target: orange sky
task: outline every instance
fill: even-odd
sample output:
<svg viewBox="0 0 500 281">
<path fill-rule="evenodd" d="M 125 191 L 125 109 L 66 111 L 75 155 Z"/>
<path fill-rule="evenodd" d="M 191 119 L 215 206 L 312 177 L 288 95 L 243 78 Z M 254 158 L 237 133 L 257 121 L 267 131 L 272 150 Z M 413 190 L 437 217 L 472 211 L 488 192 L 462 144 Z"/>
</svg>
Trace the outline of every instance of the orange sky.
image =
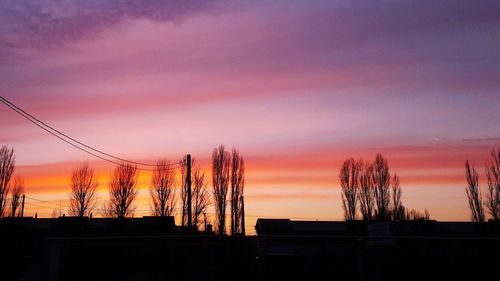
<svg viewBox="0 0 500 281">
<path fill-rule="evenodd" d="M 362 149 L 350 152 L 324 148 L 307 151 L 297 151 L 278 156 L 254 156 L 246 157 L 246 184 L 245 188 L 247 221 L 250 232 L 257 217 L 280 217 L 284 218 L 341 220 L 342 216 L 338 171 L 343 160 L 350 156 L 372 160 L 378 149 Z M 466 184 L 463 165 L 466 157 L 478 164 L 479 171 L 482 176 L 482 166 L 489 154 L 490 146 L 480 145 L 438 145 L 440 146 L 398 147 L 381 149 L 389 161 L 391 173 L 399 173 L 403 190 L 403 201 L 407 207 L 422 210 L 427 207 L 434 219 L 443 220 L 468 220 L 469 216 L 464 188 Z M 42 165 L 18 166 L 15 173 L 26 178 L 26 193 L 28 197 L 26 209 L 26 215 L 34 215 L 35 211 L 41 217 L 51 216 L 54 210 L 67 213 L 68 196 L 71 170 L 78 166 L 80 162 L 66 162 Z M 150 210 L 148 191 L 151 173 L 142 171 L 139 178 L 139 196 L 137 202 L 137 216 L 148 215 Z M 91 165 L 95 168 L 99 181 L 100 199 L 105 200 L 107 196 L 107 184 L 113 165 L 103 161 L 92 161 Z M 210 164 L 207 155 L 200 155 L 197 160 L 208 177 L 210 184 Z M 33 199 L 47 200 L 52 203 L 40 202 Z M 211 206 L 209 212 L 214 212 Z"/>
</svg>

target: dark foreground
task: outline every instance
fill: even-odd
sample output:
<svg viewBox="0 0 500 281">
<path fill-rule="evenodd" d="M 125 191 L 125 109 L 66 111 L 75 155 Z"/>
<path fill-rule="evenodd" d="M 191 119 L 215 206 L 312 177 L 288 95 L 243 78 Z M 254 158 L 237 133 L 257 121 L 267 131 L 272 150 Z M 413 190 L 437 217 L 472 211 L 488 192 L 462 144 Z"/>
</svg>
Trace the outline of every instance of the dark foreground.
<svg viewBox="0 0 500 281">
<path fill-rule="evenodd" d="M 367 224 L 363 222 L 297 222 L 286 220 L 259 220 L 256 227 L 257 236 L 237 237 L 220 237 L 209 233 L 195 232 L 174 226 L 172 218 L 98 219 L 61 218 L 57 219 L 5 218 L 0 220 L 0 264 L 1 280 L 271 280 L 464 280 L 500 280 L 498 265 L 500 254 L 500 223 L 463 223 L 424 221 L 403 222 L 386 224 Z"/>
</svg>

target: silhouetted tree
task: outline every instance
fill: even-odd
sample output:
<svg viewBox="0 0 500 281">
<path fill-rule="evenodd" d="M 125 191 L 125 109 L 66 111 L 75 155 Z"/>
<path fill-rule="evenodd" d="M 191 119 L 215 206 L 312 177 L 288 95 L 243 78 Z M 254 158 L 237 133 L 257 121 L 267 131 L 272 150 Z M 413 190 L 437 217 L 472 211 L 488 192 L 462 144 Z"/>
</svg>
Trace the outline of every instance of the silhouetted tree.
<svg viewBox="0 0 500 281">
<path fill-rule="evenodd" d="M 123 163 L 116 167 L 110 177 L 109 187 L 110 191 L 109 202 L 106 208 L 106 215 L 112 217 L 125 218 L 123 217 L 131 216 L 135 210 L 133 203 L 137 195 L 137 191 L 136 187 L 138 175 L 138 171 L 137 166 L 127 163 Z"/>
<path fill-rule="evenodd" d="M 202 173 L 199 167 L 194 170 L 192 183 L 193 185 L 192 193 L 193 209 L 193 219 L 192 221 L 194 226 L 197 228 L 202 224 L 204 219 L 202 214 L 206 214 L 207 209 L 209 202 L 209 195 L 206 182 L 204 173 Z"/>
<path fill-rule="evenodd" d="M 405 216 L 405 220 L 430 220 L 430 215 L 427 209 L 425 209 L 423 214 L 413 209 L 405 211 L 404 218 Z"/>
<path fill-rule="evenodd" d="M 230 166 L 231 158 L 229 154 L 225 149 L 224 145 L 220 145 L 219 147 L 214 149 L 212 155 L 212 179 L 215 210 L 216 225 L 219 235 L 224 235 L 225 233 L 227 196 L 229 184 L 230 176 Z"/>
<path fill-rule="evenodd" d="M 59 210 L 55 209 L 53 209 L 51 214 L 51 218 L 57 218 L 61 215 Z M 36 219 L 36 214 L 35 217 Z"/>
<path fill-rule="evenodd" d="M 164 160 L 161 160 L 157 162 L 152 178 L 150 192 L 152 202 L 152 206 L 154 215 L 164 217 L 173 215 L 175 208 L 176 201 L 175 194 L 175 172 L 168 161 Z"/>
<path fill-rule="evenodd" d="M 356 220 L 357 196 L 360 180 L 361 162 L 357 162 L 354 158 L 350 158 L 345 161 L 342 166 L 339 173 L 339 177 L 342 193 L 342 200 L 344 212 L 344 218 L 347 220 Z"/>
<path fill-rule="evenodd" d="M 236 149 L 233 149 L 231 155 L 231 197 L 230 201 L 231 207 L 231 234 L 233 235 L 242 233 L 242 204 L 241 199 L 243 195 L 244 187 L 244 174 L 245 170 L 243 157 L 241 157 Z"/>
<path fill-rule="evenodd" d="M 373 173 L 373 165 L 365 162 L 360 162 L 360 174 L 359 179 L 360 181 L 358 193 L 358 200 L 360 204 L 360 209 L 363 220 L 371 220 L 374 218 L 375 198 L 374 194 Z"/>
<path fill-rule="evenodd" d="M 15 162 L 14 149 L 10 149 L 4 145 L 0 150 L 0 217 L 3 217 L 6 210 L 8 193 L 9 191 L 9 183 L 15 168 Z"/>
<path fill-rule="evenodd" d="M 399 178 L 396 173 L 393 177 L 392 182 L 392 186 L 391 190 L 392 196 L 392 219 L 395 221 L 400 221 L 405 220 L 405 209 L 402 203 L 401 199 L 402 191 L 400 185 Z"/>
<path fill-rule="evenodd" d="M 381 154 L 377 154 L 374 164 L 373 180 L 374 188 L 374 193 L 377 209 L 376 213 L 377 219 L 383 221 L 388 218 L 388 214 L 390 199 L 390 176 L 389 169 L 387 161 Z"/>
<path fill-rule="evenodd" d="M 377 154 L 375 162 L 371 164 L 361 159 L 357 161 L 352 158 L 345 160 L 339 172 L 339 178 L 342 190 L 342 198 L 345 220 L 352 220 L 356 219 L 357 203 L 358 201 L 361 215 L 364 220 L 371 220 L 375 219 L 383 221 L 388 220 L 402 221 L 406 219 L 406 211 L 401 199 L 402 195 L 402 191 L 399 178 L 396 174 L 391 178 L 387 161 L 381 154 Z"/>
<path fill-rule="evenodd" d="M 485 204 L 491 216 L 494 221 L 500 221 L 500 148 L 496 150 L 494 148 L 491 153 L 491 158 L 486 164 L 486 174 L 488 187 L 488 191 Z"/>
<path fill-rule="evenodd" d="M 484 222 L 485 220 L 484 210 L 479 185 L 478 178 L 478 174 L 474 167 L 471 166 L 467 159 L 465 166 L 466 170 L 466 174 L 468 185 L 466 189 L 466 193 L 468 198 L 469 205 L 471 212 L 471 217 L 472 221 L 477 222 Z"/>
<path fill-rule="evenodd" d="M 20 216 L 20 214 L 21 216 L 19 207 L 21 203 L 21 197 L 24 191 L 24 179 L 18 176 L 13 179 L 13 180 L 11 192 L 12 194 L 12 198 L 10 203 L 11 209 L 11 217 Z"/>
<path fill-rule="evenodd" d="M 81 217 L 85 216 L 89 216 L 92 211 L 96 208 L 98 203 L 97 192 L 98 180 L 94 173 L 94 169 L 90 167 L 89 163 L 85 163 L 81 164 L 79 168 L 73 170 L 71 178 L 71 185 L 70 204 L 69 213 L 74 216 L 78 216 Z"/>
</svg>

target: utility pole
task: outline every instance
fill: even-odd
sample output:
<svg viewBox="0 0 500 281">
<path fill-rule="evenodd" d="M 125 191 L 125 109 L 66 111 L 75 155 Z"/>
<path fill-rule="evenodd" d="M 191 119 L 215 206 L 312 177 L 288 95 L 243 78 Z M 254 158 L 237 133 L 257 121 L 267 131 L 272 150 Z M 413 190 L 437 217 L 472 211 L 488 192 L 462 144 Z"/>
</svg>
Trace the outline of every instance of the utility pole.
<svg viewBox="0 0 500 281">
<path fill-rule="evenodd" d="M 207 232 L 207 215 L 205 211 L 203 215 L 204 215 L 204 231 Z"/>
<path fill-rule="evenodd" d="M 192 227 L 192 212 L 191 207 L 192 203 L 191 192 L 191 155 L 187 153 L 187 171 L 186 175 L 187 193 L 187 200 L 188 208 L 187 212 L 188 220 L 188 227 L 190 231 Z"/>
<path fill-rule="evenodd" d="M 245 235 L 245 219 L 244 202 L 244 196 L 242 196 L 240 197 L 241 201 L 241 229 L 241 233 L 244 237 Z"/>
<path fill-rule="evenodd" d="M 24 212 L 25 200 L 25 194 L 23 194 L 22 199 L 22 203 L 20 215 L 22 217 L 24 216 Z"/>
</svg>

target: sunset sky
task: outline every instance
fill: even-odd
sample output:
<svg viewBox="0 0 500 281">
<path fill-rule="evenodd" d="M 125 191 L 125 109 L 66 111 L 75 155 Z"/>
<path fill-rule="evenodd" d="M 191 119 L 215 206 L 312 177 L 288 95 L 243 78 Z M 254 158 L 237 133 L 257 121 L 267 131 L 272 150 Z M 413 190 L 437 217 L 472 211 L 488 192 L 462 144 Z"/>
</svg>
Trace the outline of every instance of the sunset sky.
<svg viewBox="0 0 500 281">
<path fill-rule="evenodd" d="M 0 91 L 2 96 L 59 130 L 89 145 L 122 158 L 152 163 L 161 158 L 177 161 L 187 152 L 195 157 L 210 178 L 210 158 L 212 150 L 220 144 L 237 148 L 246 160 L 246 208 L 248 228 L 260 217 L 343 220 L 338 177 L 339 165 L 348 157 L 372 159 L 380 152 L 388 159 L 391 171 L 400 176 L 405 206 L 422 211 L 427 208 L 434 220 L 470 220 L 465 190 L 464 161 L 470 158 L 481 174 L 491 149 L 500 143 L 500 2 L 496 1 L 96 1 L 0 1 Z M 114 166 L 75 149 L 34 126 L 0 103 L 0 143 L 15 148 L 16 174 L 25 177 L 27 196 L 48 201 L 52 204 L 28 200 L 26 215 L 50 216 L 53 210 L 67 204 L 71 170 L 88 160 L 98 172 L 102 199 L 106 199 L 109 174 Z M 147 215 L 150 173 L 141 173 L 138 215 Z"/>
</svg>

